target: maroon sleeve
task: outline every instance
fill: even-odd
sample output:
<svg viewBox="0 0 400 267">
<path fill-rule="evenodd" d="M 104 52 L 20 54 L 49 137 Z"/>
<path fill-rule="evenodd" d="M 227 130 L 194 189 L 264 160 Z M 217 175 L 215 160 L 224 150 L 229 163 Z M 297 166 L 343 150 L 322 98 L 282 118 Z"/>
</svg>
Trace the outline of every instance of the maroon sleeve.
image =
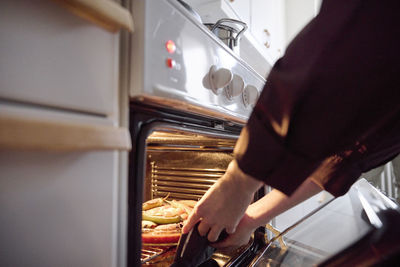
<svg viewBox="0 0 400 267">
<path fill-rule="evenodd" d="M 284 57 L 277 61 L 268 77 L 263 91 L 235 148 L 235 156 L 240 168 L 246 173 L 289 195 L 307 178 L 315 174 L 323 186 L 330 184 L 334 195 L 343 194 L 365 169 L 360 167 L 357 162 L 374 149 L 365 146 L 364 141 L 372 137 L 372 129 L 385 126 L 381 119 L 388 117 L 388 113 L 399 107 L 400 61 L 399 53 L 400 41 L 399 34 L 400 24 L 396 12 L 400 7 L 399 1 L 359 0 L 325 0 L 319 15 L 310 22 L 289 46 Z M 341 182 L 335 185 L 332 177 L 340 177 Z"/>
</svg>

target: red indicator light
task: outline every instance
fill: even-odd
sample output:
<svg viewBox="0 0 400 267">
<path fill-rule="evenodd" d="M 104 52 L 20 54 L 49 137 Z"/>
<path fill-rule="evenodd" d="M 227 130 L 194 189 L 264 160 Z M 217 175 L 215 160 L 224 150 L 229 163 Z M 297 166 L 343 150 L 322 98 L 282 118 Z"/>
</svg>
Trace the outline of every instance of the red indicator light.
<svg viewBox="0 0 400 267">
<path fill-rule="evenodd" d="M 167 67 L 172 69 L 173 68 L 174 68 L 176 63 L 173 59 L 169 58 L 167 58 L 166 63 Z"/>
<path fill-rule="evenodd" d="M 175 52 L 176 48 L 176 46 L 175 44 L 172 40 L 168 40 L 165 45 L 166 46 L 166 50 L 170 53 L 171 53 L 171 54 Z"/>
</svg>

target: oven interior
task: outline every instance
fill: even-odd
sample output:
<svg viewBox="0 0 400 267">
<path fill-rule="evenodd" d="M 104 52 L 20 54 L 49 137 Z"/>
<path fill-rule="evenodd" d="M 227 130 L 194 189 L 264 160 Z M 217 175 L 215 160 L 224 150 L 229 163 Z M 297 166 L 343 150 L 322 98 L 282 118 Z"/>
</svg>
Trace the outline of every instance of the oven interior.
<svg viewBox="0 0 400 267">
<path fill-rule="evenodd" d="M 166 197 L 177 200 L 199 200 L 202 196 L 224 173 L 228 165 L 233 158 L 233 149 L 238 137 L 237 134 L 218 133 L 214 133 L 198 130 L 194 131 L 187 128 L 165 126 L 153 128 L 153 130 L 146 139 L 145 158 L 145 168 L 143 198 L 143 202 L 153 199 Z M 142 246 L 141 262 L 143 266 L 168 266 L 173 262 L 176 246 Z M 243 254 L 252 247 L 252 242 L 234 251 L 226 252 L 215 252 L 212 257 L 212 266 L 227 266 L 230 262 L 238 260 L 238 256 Z"/>
<path fill-rule="evenodd" d="M 168 129 L 164 128 L 155 131 L 149 135 L 146 141 L 146 169 L 144 195 L 144 201 L 169 195 L 170 198 L 177 199 L 186 199 L 197 200 L 214 184 L 217 179 L 223 175 L 229 163 L 233 159 L 232 152 L 236 141 L 235 137 L 229 136 L 208 136 L 203 133 L 196 133 L 173 129 Z"/>
</svg>

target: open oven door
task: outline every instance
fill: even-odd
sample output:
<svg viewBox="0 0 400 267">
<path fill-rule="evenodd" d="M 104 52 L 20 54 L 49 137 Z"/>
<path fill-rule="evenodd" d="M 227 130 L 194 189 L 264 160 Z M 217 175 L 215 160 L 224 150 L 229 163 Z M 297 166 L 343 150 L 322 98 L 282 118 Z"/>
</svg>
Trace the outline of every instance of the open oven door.
<svg viewBox="0 0 400 267">
<path fill-rule="evenodd" d="M 361 179 L 354 184 L 347 194 L 332 201 L 324 207 L 307 218 L 286 232 L 283 236 L 268 243 L 260 250 L 250 265 L 255 267 L 270 266 L 393 266 L 400 261 L 400 210 L 398 205 L 385 196 L 365 180 Z"/>
</svg>

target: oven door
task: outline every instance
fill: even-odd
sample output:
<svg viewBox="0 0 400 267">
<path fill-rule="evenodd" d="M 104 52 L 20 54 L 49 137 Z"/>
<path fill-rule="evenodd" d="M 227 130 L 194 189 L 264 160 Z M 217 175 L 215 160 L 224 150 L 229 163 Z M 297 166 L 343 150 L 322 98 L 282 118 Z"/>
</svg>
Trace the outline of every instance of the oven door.
<svg viewBox="0 0 400 267">
<path fill-rule="evenodd" d="M 400 210 L 397 204 L 386 197 L 364 179 L 361 179 L 354 184 L 346 195 L 335 199 L 310 216 L 301 220 L 298 224 L 285 230 L 283 235 L 272 242 L 267 243 L 259 252 L 250 265 L 254 267 L 276 266 L 394 266 L 400 261 L 400 231 L 398 225 L 400 225 Z"/>
<path fill-rule="evenodd" d="M 148 200 L 167 197 L 174 200 L 198 200 L 225 171 L 229 163 L 233 158 L 233 149 L 243 125 L 237 124 L 224 120 L 185 113 L 181 111 L 157 107 L 140 103 L 131 103 L 130 110 L 130 128 L 132 139 L 132 149 L 129 160 L 128 211 L 128 266 L 138 266 L 142 265 L 155 266 L 169 266 L 173 261 L 176 244 L 167 244 L 153 245 L 142 244 L 142 203 Z M 247 257 L 255 242 L 251 242 L 239 251 L 229 255 L 216 253 L 213 257 L 217 259 L 220 265 L 224 265 L 229 262 L 238 262 L 241 254 Z M 255 199 L 261 196 L 262 192 L 257 192 Z"/>
</svg>

